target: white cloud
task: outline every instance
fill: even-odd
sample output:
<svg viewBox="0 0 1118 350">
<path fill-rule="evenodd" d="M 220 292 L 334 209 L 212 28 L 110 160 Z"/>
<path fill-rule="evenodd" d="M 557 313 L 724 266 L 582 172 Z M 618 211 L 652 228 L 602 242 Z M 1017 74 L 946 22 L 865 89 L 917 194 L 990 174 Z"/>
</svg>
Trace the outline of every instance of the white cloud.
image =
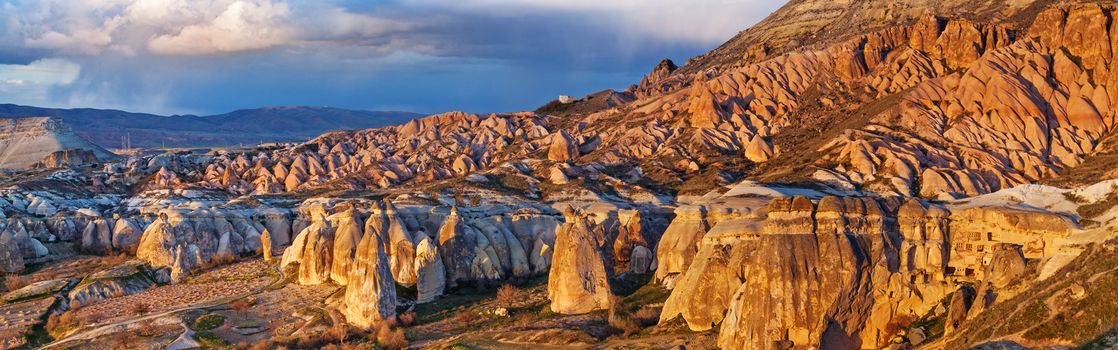
<svg viewBox="0 0 1118 350">
<path fill-rule="evenodd" d="M 37 60 L 25 65 L 17 64 L 0 64 L 0 100 L 12 103 L 26 103 L 45 104 L 50 103 L 49 92 L 53 88 L 72 85 L 78 80 L 82 67 L 76 63 L 62 59 L 49 58 Z"/>
<path fill-rule="evenodd" d="M 36 37 L 26 39 L 26 45 L 31 48 L 37 48 L 54 49 L 69 52 L 87 54 L 95 54 L 99 53 L 108 45 L 112 42 L 112 38 L 106 33 L 102 31 L 94 29 L 87 30 L 83 29 L 79 29 L 65 34 L 52 30 L 47 31 Z"/>
<path fill-rule="evenodd" d="M 286 4 L 272 4 L 269 0 L 258 3 L 237 1 L 230 4 L 218 15 L 211 20 L 185 26 L 177 33 L 160 35 L 153 38 L 148 42 L 148 47 L 153 53 L 187 55 L 225 53 L 263 49 L 287 43 L 293 36 L 293 30 L 287 27 L 284 21 L 289 12 Z"/>
<path fill-rule="evenodd" d="M 73 83 L 79 76 L 81 69 L 79 64 L 63 59 L 48 58 L 37 60 L 28 64 L 24 65 L 0 64 L 0 80 L 12 85 L 36 84 L 39 85 L 67 85 Z"/>
<path fill-rule="evenodd" d="M 217 54 L 265 49 L 289 43 L 296 37 L 297 29 L 291 27 L 289 16 L 291 12 L 287 2 L 280 0 L 217 0 L 203 1 L 181 0 L 45 0 L 25 4 L 15 10 L 20 15 L 7 17 L 8 26 L 21 36 L 26 47 L 48 49 L 71 55 L 98 55 L 107 51 L 128 55 L 132 55 L 145 51 L 157 54 L 182 55 Z"/>
</svg>

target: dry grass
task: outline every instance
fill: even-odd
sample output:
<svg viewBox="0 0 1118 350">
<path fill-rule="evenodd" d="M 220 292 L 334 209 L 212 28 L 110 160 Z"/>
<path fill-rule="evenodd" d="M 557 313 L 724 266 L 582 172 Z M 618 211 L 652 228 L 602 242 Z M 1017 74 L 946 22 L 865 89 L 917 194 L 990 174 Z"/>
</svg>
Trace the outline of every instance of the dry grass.
<svg viewBox="0 0 1118 350">
<path fill-rule="evenodd" d="M 138 327 L 135 333 L 142 337 L 154 337 L 160 335 L 159 329 L 155 324 L 153 320 L 145 320 L 138 323 Z"/>
<path fill-rule="evenodd" d="M 630 312 L 620 305 L 620 300 L 614 296 L 609 304 L 607 320 L 609 326 L 622 333 L 624 337 L 628 337 L 640 331 L 641 327 Z"/>
<path fill-rule="evenodd" d="M 341 343 L 346 341 L 349 336 L 350 332 L 350 328 L 346 324 L 342 323 L 338 323 L 333 326 L 324 333 L 324 338 L 333 343 L 334 342 Z"/>
<path fill-rule="evenodd" d="M 654 325 L 658 322 L 660 315 L 660 311 L 659 309 L 647 306 L 642 306 L 638 311 L 634 313 L 633 318 L 641 327 L 646 327 Z"/>
<path fill-rule="evenodd" d="M 116 255 L 109 255 L 102 258 L 101 262 L 102 266 L 108 267 L 115 266 L 122 264 L 133 259 L 124 253 L 121 253 Z"/>
<path fill-rule="evenodd" d="M 405 349 L 409 346 L 409 342 L 406 338 L 403 328 L 394 328 L 386 323 L 381 323 L 376 330 L 376 340 L 377 344 L 386 349 L 393 350 Z"/>
<path fill-rule="evenodd" d="M 517 328 L 525 329 L 528 328 L 538 321 L 537 317 L 531 313 L 524 312 L 526 313 L 519 313 L 514 316 L 513 323 Z"/>
<path fill-rule="evenodd" d="M 76 317 L 77 311 L 81 309 L 81 303 L 75 301 L 70 304 L 70 309 L 60 314 L 56 313 L 52 313 L 48 318 L 45 327 L 49 334 L 72 328 L 77 326 L 79 319 Z"/>
<path fill-rule="evenodd" d="M 14 291 L 24 287 L 32 283 L 31 279 L 15 275 L 8 275 L 4 277 L 3 284 L 7 291 Z"/>
<path fill-rule="evenodd" d="M 521 300 L 522 291 L 517 287 L 510 284 L 504 284 L 497 290 L 496 297 L 496 301 L 499 306 L 509 308 Z"/>
<path fill-rule="evenodd" d="M 250 298 L 246 298 L 234 302 L 229 305 L 231 309 L 235 311 L 240 314 L 241 318 L 246 318 L 248 312 L 254 304 L 254 300 L 250 300 Z"/>
<path fill-rule="evenodd" d="M 241 343 L 234 347 L 237 349 L 252 350 L 265 350 L 276 349 L 277 347 L 271 340 L 267 339 L 262 339 L 250 345 Z"/>
<path fill-rule="evenodd" d="M 296 348 L 301 349 L 316 349 L 321 347 L 326 344 L 326 340 L 322 337 L 307 335 L 303 335 L 298 338 L 295 343 Z"/>
<path fill-rule="evenodd" d="M 229 253 L 225 253 L 223 254 L 215 254 L 210 260 L 191 268 L 192 275 L 198 274 L 202 271 L 209 270 L 218 267 L 232 264 L 237 262 L 237 257 Z"/>
<path fill-rule="evenodd" d="M 1108 194 L 1106 198 L 1098 202 L 1082 205 L 1077 210 L 1077 212 L 1081 218 L 1095 218 L 1105 213 L 1115 206 L 1118 206 L 1118 188 L 1112 188 L 1112 192 Z"/>
<path fill-rule="evenodd" d="M 60 323 L 60 317 L 58 313 L 53 313 L 48 316 L 47 322 L 45 328 L 48 332 L 54 329 L 59 327 Z"/>
<path fill-rule="evenodd" d="M 481 316 L 475 312 L 470 310 L 465 311 L 467 312 L 462 312 L 454 316 L 454 321 L 461 325 L 467 325 L 472 324 L 477 321 L 481 319 Z"/>
</svg>

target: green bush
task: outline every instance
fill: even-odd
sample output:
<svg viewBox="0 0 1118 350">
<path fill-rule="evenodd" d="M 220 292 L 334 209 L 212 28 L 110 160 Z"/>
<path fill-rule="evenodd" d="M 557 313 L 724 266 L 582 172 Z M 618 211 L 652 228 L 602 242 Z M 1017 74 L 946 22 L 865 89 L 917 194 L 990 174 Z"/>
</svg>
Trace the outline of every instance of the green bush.
<svg viewBox="0 0 1118 350">
<path fill-rule="evenodd" d="M 206 331 L 202 331 L 194 334 L 194 338 L 198 343 L 204 347 L 209 348 L 221 348 L 228 347 L 232 344 L 212 332 Z"/>
<path fill-rule="evenodd" d="M 221 315 L 215 314 L 205 314 L 195 319 L 192 323 L 191 328 L 196 331 L 207 331 L 212 330 L 221 326 L 225 322 L 225 317 Z"/>
</svg>

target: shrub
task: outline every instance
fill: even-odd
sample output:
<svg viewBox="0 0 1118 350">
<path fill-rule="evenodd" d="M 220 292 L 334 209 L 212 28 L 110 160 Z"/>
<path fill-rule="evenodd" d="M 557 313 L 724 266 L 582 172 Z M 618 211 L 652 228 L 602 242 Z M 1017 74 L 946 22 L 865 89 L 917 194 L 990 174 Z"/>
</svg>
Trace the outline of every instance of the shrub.
<svg viewBox="0 0 1118 350">
<path fill-rule="evenodd" d="M 902 330 L 904 330 L 916 320 L 914 316 L 906 315 L 902 314 L 895 317 L 888 323 L 884 329 L 885 334 L 889 336 L 899 335 Z"/>
<path fill-rule="evenodd" d="M 508 284 L 504 284 L 497 290 L 496 299 L 497 302 L 500 306 L 508 308 L 520 300 L 521 290 L 513 285 Z"/>
<path fill-rule="evenodd" d="M 608 322 L 609 326 L 622 333 L 625 338 L 641 330 L 641 326 L 627 313 L 618 312 L 611 314 L 608 318 Z"/>
<path fill-rule="evenodd" d="M 136 334 L 142 337 L 151 338 L 160 335 L 159 329 L 154 323 L 154 321 L 149 319 L 139 322 L 137 326 Z"/>
<path fill-rule="evenodd" d="M 44 328 L 49 332 L 59 327 L 60 325 L 60 315 L 57 313 L 53 313 L 48 316 L 47 322 Z"/>
<path fill-rule="evenodd" d="M 633 319 L 642 327 L 646 327 L 654 325 L 659 321 L 660 310 L 647 306 L 643 306 L 633 315 Z"/>
<path fill-rule="evenodd" d="M 76 324 L 76 320 L 74 314 L 75 309 L 71 309 L 61 314 L 58 318 L 58 327 L 68 327 Z"/>
<path fill-rule="evenodd" d="M 607 321 L 610 327 L 622 333 L 626 337 L 638 332 L 641 328 L 630 313 L 621 306 L 619 298 L 615 297 L 611 297 L 608 309 Z"/>
<path fill-rule="evenodd" d="M 136 303 L 129 306 L 131 312 L 136 315 L 141 315 L 149 313 L 151 311 L 151 307 L 145 303 Z"/>
<path fill-rule="evenodd" d="M 480 315 L 470 310 L 464 310 L 464 311 L 454 316 L 455 321 L 460 325 L 468 325 L 474 323 L 480 319 Z"/>
<path fill-rule="evenodd" d="M 253 304 L 253 301 L 247 298 L 236 301 L 230 304 L 230 308 L 235 311 L 236 311 L 240 314 L 241 318 L 247 318 L 247 313 L 250 309 Z"/>
<path fill-rule="evenodd" d="M 16 275 L 7 275 L 4 279 L 4 285 L 7 291 L 14 291 L 24 287 L 31 283 L 30 279 L 26 278 Z"/>
<path fill-rule="evenodd" d="M 532 325 L 536 320 L 532 313 L 524 312 L 523 313 L 519 313 L 514 316 L 514 326 L 521 328 L 526 328 Z"/>
<path fill-rule="evenodd" d="M 137 337 L 133 332 L 125 331 L 121 332 L 114 333 L 110 335 L 108 341 L 113 347 L 122 349 L 126 348 L 131 345 L 137 343 Z"/>
<path fill-rule="evenodd" d="M 208 331 L 197 332 L 194 336 L 195 340 L 199 342 L 203 347 L 212 348 L 222 348 L 229 347 L 231 344 L 227 341 L 216 334 L 212 332 Z"/>
<path fill-rule="evenodd" d="M 223 324 L 225 320 L 224 316 L 216 314 L 205 314 L 195 319 L 192 323 L 191 328 L 197 331 L 208 331 L 219 327 Z"/>
<path fill-rule="evenodd" d="M 325 332 L 324 337 L 330 342 L 336 342 L 340 343 L 345 341 L 349 335 L 349 328 L 346 324 L 342 323 L 336 324 Z"/>
<path fill-rule="evenodd" d="M 398 315 L 399 322 L 401 326 L 410 326 L 416 324 L 418 317 L 416 311 L 408 311 Z"/>
<path fill-rule="evenodd" d="M 396 328 L 394 329 L 384 322 L 378 325 L 376 332 L 376 338 L 377 344 L 386 349 L 393 350 L 406 349 L 409 345 L 409 343 L 402 328 Z"/>
</svg>

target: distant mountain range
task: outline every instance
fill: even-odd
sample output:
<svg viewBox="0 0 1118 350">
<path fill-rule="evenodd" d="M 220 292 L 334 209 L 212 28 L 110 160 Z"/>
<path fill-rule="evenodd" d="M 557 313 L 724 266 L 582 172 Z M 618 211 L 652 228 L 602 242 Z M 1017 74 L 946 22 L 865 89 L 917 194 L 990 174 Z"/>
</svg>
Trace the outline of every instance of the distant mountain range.
<svg viewBox="0 0 1118 350">
<path fill-rule="evenodd" d="M 62 118 L 78 134 L 96 144 L 106 148 L 115 149 L 122 147 L 122 138 L 130 137 L 132 147 L 209 147 L 257 144 L 263 142 L 289 142 L 306 140 L 332 130 L 371 128 L 404 123 L 422 115 L 408 112 L 351 110 L 338 108 L 297 106 L 287 107 L 268 107 L 235 111 L 223 114 L 207 116 L 183 115 L 166 116 L 151 114 L 99 109 L 66 109 L 44 108 L 0 103 L 0 118 L 43 116 Z"/>
</svg>

